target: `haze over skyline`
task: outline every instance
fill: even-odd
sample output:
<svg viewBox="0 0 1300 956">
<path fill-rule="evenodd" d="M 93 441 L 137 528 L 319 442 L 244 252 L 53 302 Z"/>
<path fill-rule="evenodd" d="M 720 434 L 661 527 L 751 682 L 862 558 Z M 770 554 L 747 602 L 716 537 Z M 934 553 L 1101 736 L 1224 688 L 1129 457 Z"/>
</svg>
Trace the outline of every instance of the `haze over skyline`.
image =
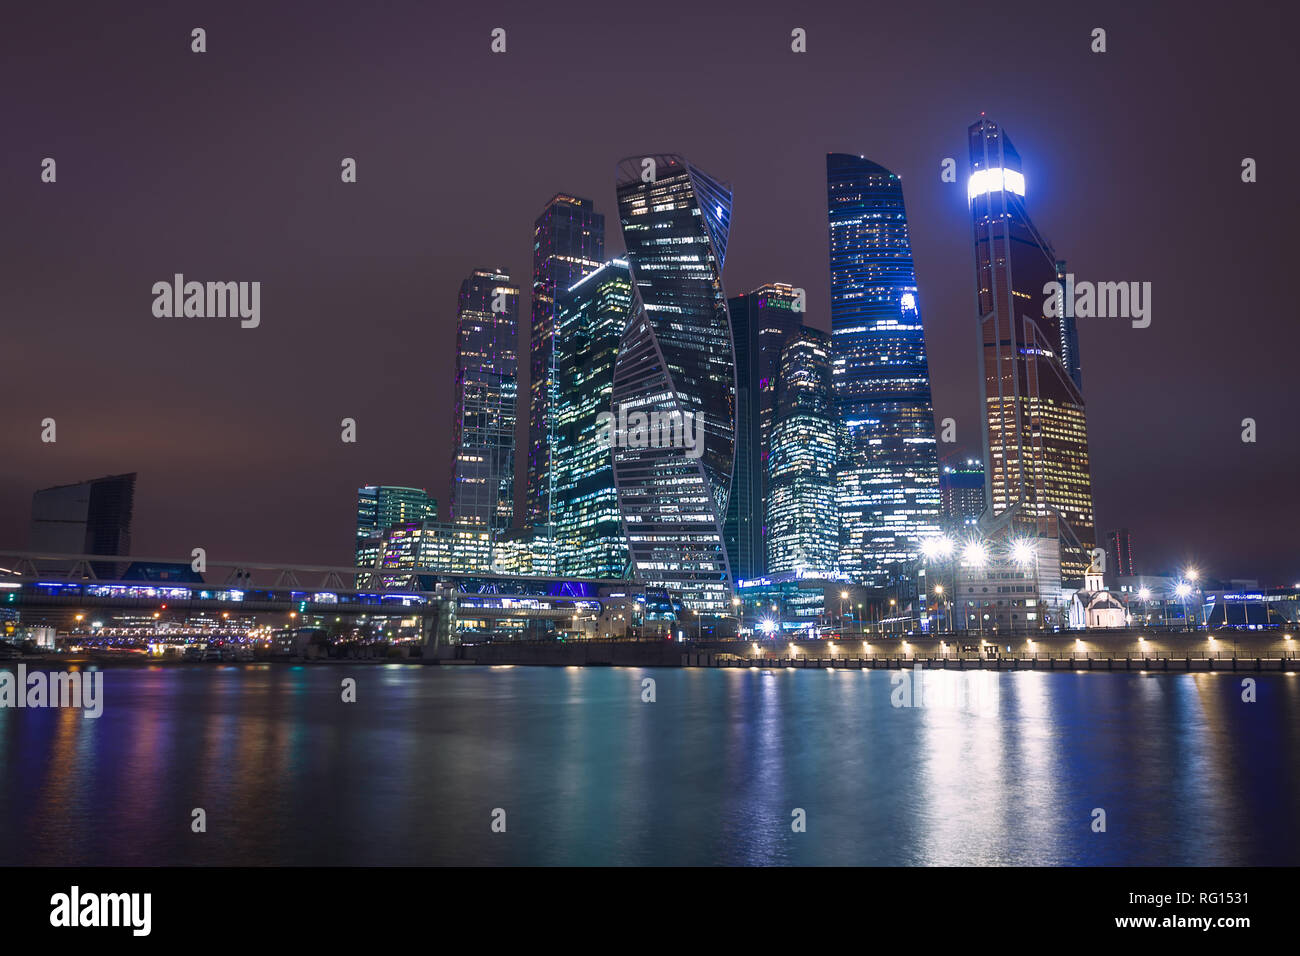
<svg viewBox="0 0 1300 956">
<path fill-rule="evenodd" d="M 640 8 L 581 3 L 558 11 L 510 3 L 483 15 L 397 2 L 357 18 L 337 10 L 266 10 L 248 2 L 203 10 L 17 11 L 0 42 L 7 149 L 0 157 L 0 305 L 5 414 L 0 420 L 0 546 L 24 548 L 34 490 L 120 472 L 137 472 L 133 552 L 182 557 L 199 545 L 216 557 L 349 564 L 358 486 L 372 482 L 427 487 L 447 513 L 457 289 L 473 268 L 503 265 L 528 295 L 533 221 L 557 190 L 592 199 L 606 218 L 606 259 L 623 253 L 614 194 L 616 161 L 637 152 L 678 152 L 734 187 L 735 207 L 723 283 L 729 297 L 775 280 L 808 289 L 808 324 L 829 330 L 825 153 L 859 153 L 902 175 L 938 420 L 957 420 L 957 444 L 939 444 L 939 455 L 980 452 L 974 280 L 965 177 L 966 129 L 982 111 L 1007 129 L 1024 158 L 1028 210 L 1079 279 L 1153 283 L 1152 326 L 1138 330 L 1122 319 L 1078 320 L 1098 534 L 1128 526 L 1142 571 L 1196 563 L 1210 575 L 1300 581 L 1295 555 L 1297 438 L 1290 370 L 1298 339 L 1288 282 L 1298 197 L 1290 164 L 1300 143 L 1273 105 L 1294 84 L 1287 38 L 1295 34 L 1295 13 L 1255 10 L 1250 27 L 1184 6 L 1168 13 L 1102 3 L 1081 14 L 1010 2 L 996 16 L 965 4 L 829 13 L 771 2 L 683 13 L 684 30 L 646 29 Z M 155 319 L 150 288 L 179 272 L 199 281 L 261 281 L 261 327 L 243 330 L 236 319 Z M 808 30 L 808 54 L 790 53 L 791 28 Z M 339 182 L 341 158 L 357 158 L 358 183 Z M 207 29 L 208 53 L 190 53 L 190 28 Z M 1107 28 L 1108 53 L 1089 52 L 1092 27 Z M 358 443 L 339 441 L 341 418 L 357 419 Z M 506 54 L 488 51 L 494 26 L 508 30 Z M 1258 160 L 1259 182 L 1241 183 L 1241 159 Z M 58 160 L 57 184 L 40 182 L 40 161 Z M 44 417 L 57 419 L 58 443 L 40 443 Z M 520 357 L 527 356 L 527 302 L 520 301 Z M 957 183 L 940 181 L 943 158 L 957 160 Z M 1258 422 L 1257 443 L 1240 441 L 1245 417 Z"/>
</svg>

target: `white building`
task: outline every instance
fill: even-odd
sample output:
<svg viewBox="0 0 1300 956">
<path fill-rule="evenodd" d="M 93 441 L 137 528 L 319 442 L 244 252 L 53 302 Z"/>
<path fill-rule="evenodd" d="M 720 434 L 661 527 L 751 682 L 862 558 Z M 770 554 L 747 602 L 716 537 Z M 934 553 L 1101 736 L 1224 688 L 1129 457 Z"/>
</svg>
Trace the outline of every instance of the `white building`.
<svg viewBox="0 0 1300 956">
<path fill-rule="evenodd" d="M 1069 627 L 1073 629 L 1088 628 L 1108 628 L 1123 627 L 1128 624 L 1127 606 L 1106 588 L 1102 573 L 1094 565 L 1090 565 L 1086 573 L 1084 587 L 1073 594 L 1068 609 Z"/>
</svg>

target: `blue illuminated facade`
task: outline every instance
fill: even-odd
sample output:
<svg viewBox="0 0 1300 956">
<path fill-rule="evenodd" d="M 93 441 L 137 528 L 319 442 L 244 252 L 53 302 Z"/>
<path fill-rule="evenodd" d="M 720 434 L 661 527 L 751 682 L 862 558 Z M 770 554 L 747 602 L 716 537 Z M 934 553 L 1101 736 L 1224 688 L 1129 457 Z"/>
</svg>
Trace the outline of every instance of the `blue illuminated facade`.
<svg viewBox="0 0 1300 956">
<path fill-rule="evenodd" d="M 631 306 L 632 281 L 625 261 L 612 260 L 556 295 L 555 386 L 552 458 L 553 500 L 551 510 L 558 574 L 590 578 L 622 578 L 627 571 L 628 557 L 614 480 L 612 451 L 599 440 L 601 414 L 611 413 L 615 363 Z"/>
<path fill-rule="evenodd" d="M 836 494 L 837 433 L 828 336 L 819 330 L 804 327 L 781 352 L 775 413 L 770 438 L 770 485 L 766 511 L 768 573 L 794 572 L 828 577 L 836 574 L 838 558 L 838 518 Z"/>
<path fill-rule="evenodd" d="M 842 431 L 837 489 L 840 518 L 840 570 L 861 583 L 885 585 L 890 567 L 916 558 L 921 538 L 939 533 L 939 478 L 929 374 L 917 286 L 900 178 L 889 170 L 858 155 L 827 154 L 833 376 Z"/>
<path fill-rule="evenodd" d="M 451 519 L 456 525 L 489 533 L 489 541 L 512 526 L 514 514 L 514 464 L 517 387 L 517 321 L 519 292 L 505 269 L 477 269 L 462 284 L 458 300 L 457 342 L 453 444 L 456 455 L 451 484 Z"/>
</svg>

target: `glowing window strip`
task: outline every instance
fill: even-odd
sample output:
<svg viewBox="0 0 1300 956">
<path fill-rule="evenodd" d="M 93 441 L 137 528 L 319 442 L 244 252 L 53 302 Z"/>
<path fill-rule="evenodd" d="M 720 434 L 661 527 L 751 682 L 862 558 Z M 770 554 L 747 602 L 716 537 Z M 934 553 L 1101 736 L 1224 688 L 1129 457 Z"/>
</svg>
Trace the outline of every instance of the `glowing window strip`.
<svg viewBox="0 0 1300 956">
<path fill-rule="evenodd" d="M 1025 193 L 1025 181 L 1022 173 L 1014 170 L 1001 168 L 993 168 L 985 170 L 977 170 L 971 176 L 968 182 L 968 200 L 973 200 L 976 196 L 996 191 L 1009 191 L 1024 198 Z"/>
</svg>

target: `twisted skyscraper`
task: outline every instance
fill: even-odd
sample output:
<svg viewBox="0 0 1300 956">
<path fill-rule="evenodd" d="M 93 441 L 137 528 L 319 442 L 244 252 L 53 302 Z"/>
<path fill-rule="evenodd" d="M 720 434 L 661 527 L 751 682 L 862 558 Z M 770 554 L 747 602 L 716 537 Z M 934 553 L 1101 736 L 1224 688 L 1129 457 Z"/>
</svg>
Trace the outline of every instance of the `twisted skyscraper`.
<svg viewBox="0 0 1300 956">
<path fill-rule="evenodd" d="M 735 452 L 736 412 L 735 363 L 726 299 L 721 279 L 730 225 L 732 190 L 674 154 L 627 158 L 618 166 L 617 199 L 633 286 L 631 316 L 623 333 L 614 372 L 612 413 L 628 430 L 614 435 L 614 475 L 634 576 L 650 586 L 666 588 L 677 602 L 693 611 L 729 611 L 731 580 L 722 528 L 728 502 Z M 652 427 L 655 422 L 669 423 L 666 435 Z M 636 425 L 650 421 L 649 433 Z"/>
</svg>

